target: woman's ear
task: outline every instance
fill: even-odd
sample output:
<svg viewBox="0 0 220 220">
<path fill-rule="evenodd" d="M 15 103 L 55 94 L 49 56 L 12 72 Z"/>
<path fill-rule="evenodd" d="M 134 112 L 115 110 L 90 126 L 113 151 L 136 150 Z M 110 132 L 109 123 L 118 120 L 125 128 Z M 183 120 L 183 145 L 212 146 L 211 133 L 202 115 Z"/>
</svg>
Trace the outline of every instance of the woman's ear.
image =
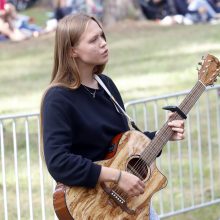
<svg viewBox="0 0 220 220">
<path fill-rule="evenodd" d="M 76 49 L 77 48 L 71 47 L 69 53 L 70 57 L 72 58 L 76 58 L 78 56 L 77 53 Z"/>
</svg>

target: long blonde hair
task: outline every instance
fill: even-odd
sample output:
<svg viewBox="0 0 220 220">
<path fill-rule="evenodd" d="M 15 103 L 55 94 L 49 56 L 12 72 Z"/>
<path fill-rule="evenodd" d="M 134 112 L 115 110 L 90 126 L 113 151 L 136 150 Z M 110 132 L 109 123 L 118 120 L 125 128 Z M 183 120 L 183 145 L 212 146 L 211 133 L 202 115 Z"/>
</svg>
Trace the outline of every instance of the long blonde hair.
<svg viewBox="0 0 220 220">
<path fill-rule="evenodd" d="M 41 152 L 43 157 L 43 117 L 42 113 L 43 109 L 43 105 L 44 99 L 48 91 L 53 87 L 60 86 L 65 87 L 71 89 L 76 89 L 81 85 L 80 77 L 80 73 L 76 63 L 75 58 L 71 57 L 69 52 L 71 47 L 75 47 L 79 42 L 80 37 L 84 32 L 86 28 L 89 21 L 92 20 L 96 22 L 103 31 L 103 29 L 101 25 L 98 20 L 93 17 L 82 13 L 73 15 L 69 15 L 60 20 L 57 27 L 56 32 L 55 38 L 54 57 L 54 61 L 51 79 L 49 86 L 46 89 L 42 97 L 40 110 L 41 128 Z M 93 74 L 98 74 L 102 73 L 105 67 L 105 64 L 101 65 L 97 65 L 93 70 Z M 107 40 L 106 39 L 105 34 L 103 39 Z"/>
</svg>

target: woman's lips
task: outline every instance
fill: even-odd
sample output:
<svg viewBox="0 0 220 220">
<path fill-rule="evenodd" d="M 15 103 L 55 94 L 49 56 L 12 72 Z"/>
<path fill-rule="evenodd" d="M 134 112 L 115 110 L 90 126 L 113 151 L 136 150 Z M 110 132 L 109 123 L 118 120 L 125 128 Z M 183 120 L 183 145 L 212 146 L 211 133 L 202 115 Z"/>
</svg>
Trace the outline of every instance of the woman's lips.
<svg viewBox="0 0 220 220">
<path fill-rule="evenodd" d="M 108 49 L 107 49 L 101 54 L 104 55 L 108 55 Z"/>
</svg>

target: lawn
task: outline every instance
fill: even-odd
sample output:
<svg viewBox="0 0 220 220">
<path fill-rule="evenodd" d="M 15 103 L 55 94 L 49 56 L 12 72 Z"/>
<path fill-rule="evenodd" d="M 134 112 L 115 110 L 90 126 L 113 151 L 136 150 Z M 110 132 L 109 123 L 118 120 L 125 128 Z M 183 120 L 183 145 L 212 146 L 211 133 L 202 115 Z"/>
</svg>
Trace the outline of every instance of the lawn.
<svg viewBox="0 0 220 220">
<path fill-rule="evenodd" d="M 196 67 L 202 56 L 207 53 L 211 53 L 220 58 L 220 39 L 219 26 L 204 25 L 184 26 L 162 27 L 144 22 L 134 22 L 126 21 L 113 27 L 106 29 L 106 33 L 110 52 L 110 61 L 106 68 L 105 73 L 112 77 L 119 89 L 125 102 L 130 100 L 155 96 L 191 89 L 197 80 L 197 74 Z M 44 90 L 49 83 L 53 60 L 53 52 L 54 34 L 52 33 L 44 36 L 19 43 L 0 43 L 0 115 L 4 114 L 30 112 L 39 112 L 40 101 Z M 189 220 L 193 219 L 206 220 L 216 220 L 220 217 L 219 204 L 210 208 L 202 209 L 175 217 L 168 220 Z M 12 149 L 5 152 L 8 157 L 8 164 L 10 164 L 10 153 Z M 25 151 L 19 148 L 21 160 Z M 13 199 L 13 192 L 9 197 Z M 26 175 L 21 172 L 20 176 Z M 38 159 L 33 158 L 33 162 Z"/>
<path fill-rule="evenodd" d="M 209 53 L 219 56 L 220 52 L 220 48 L 219 35 L 217 26 L 200 25 L 190 26 L 161 27 L 144 24 L 138 26 L 130 22 L 125 22 L 124 24 L 120 24 L 122 28 L 116 27 L 107 30 L 108 43 L 110 50 L 110 60 L 105 72 L 107 74 L 113 78 L 121 93 L 125 102 L 129 100 L 175 92 L 192 88 L 197 79 L 197 74 L 196 67 L 202 55 Z M 39 105 L 42 93 L 49 82 L 53 60 L 53 34 L 49 34 L 36 39 L 27 40 L 18 44 L 9 42 L 0 44 L 0 81 L 2 86 L 0 88 L 0 114 L 39 111 Z"/>
</svg>

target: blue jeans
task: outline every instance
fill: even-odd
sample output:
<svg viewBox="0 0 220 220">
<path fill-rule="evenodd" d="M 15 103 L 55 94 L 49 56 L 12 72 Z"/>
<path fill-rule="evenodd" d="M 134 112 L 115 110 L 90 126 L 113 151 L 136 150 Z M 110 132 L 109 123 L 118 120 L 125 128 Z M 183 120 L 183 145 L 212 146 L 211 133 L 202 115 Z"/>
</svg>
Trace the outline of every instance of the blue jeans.
<svg viewBox="0 0 220 220">
<path fill-rule="evenodd" d="M 150 220 L 160 220 L 158 216 L 152 206 L 150 206 Z"/>
<path fill-rule="evenodd" d="M 190 3 L 189 2 L 188 9 L 189 13 L 187 15 L 188 18 L 195 22 L 202 22 L 207 21 L 213 18 L 215 18 L 216 14 L 215 10 L 213 9 L 209 3 L 205 0 L 195 0 Z M 198 9 L 202 7 L 205 8 L 207 10 L 206 13 L 202 14 L 199 13 Z"/>
</svg>

